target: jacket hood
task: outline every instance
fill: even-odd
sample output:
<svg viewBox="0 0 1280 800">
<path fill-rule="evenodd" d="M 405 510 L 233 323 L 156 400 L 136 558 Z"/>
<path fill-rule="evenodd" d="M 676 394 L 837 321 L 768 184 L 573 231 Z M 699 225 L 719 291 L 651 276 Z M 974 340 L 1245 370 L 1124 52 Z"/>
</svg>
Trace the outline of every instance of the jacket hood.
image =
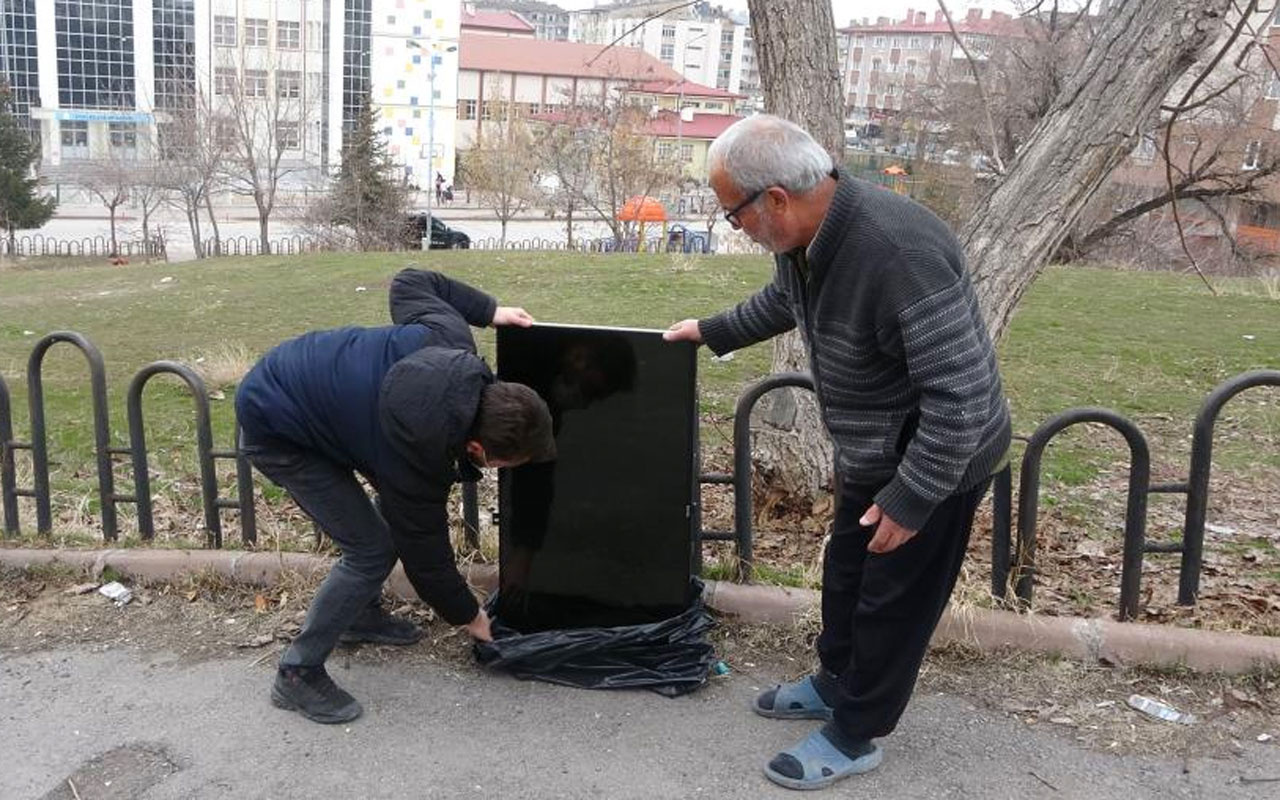
<svg viewBox="0 0 1280 800">
<path fill-rule="evenodd" d="M 483 387 L 493 382 L 494 377 L 488 366 L 472 352 L 438 347 L 425 347 L 396 362 L 383 379 L 379 399 L 379 415 L 382 431 L 398 454 L 425 473 L 449 481 L 456 479 L 455 462 L 460 461 L 463 469 L 470 473 L 475 471 L 463 455 L 465 439 L 473 424 Z"/>
</svg>

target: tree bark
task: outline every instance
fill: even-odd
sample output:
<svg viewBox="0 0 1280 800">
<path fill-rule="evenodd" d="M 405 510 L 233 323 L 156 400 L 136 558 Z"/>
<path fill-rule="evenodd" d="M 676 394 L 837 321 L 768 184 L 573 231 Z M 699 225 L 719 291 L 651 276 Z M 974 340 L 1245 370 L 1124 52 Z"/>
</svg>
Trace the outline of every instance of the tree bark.
<svg viewBox="0 0 1280 800">
<path fill-rule="evenodd" d="M 1088 202 L 1137 143 L 1143 122 L 1150 119 L 1181 77 L 1208 50 L 1224 31 L 1223 19 L 1232 0 L 1128 0 L 1113 7 L 1103 21 L 1095 44 L 1067 77 L 1055 101 L 1028 138 L 1006 175 L 978 204 L 960 234 L 978 297 L 993 340 L 1002 336 L 1021 297 L 1071 229 Z"/>
<path fill-rule="evenodd" d="M 786 118 L 803 127 L 841 163 L 843 147 L 841 80 L 831 4 L 822 0 L 749 0 L 748 4 L 767 112 Z M 775 391 L 762 402 L 752 437 L 752 452 L 758 472 L 768 481 L 771 491 L 787 495 L 801 502 L 811 503 L 831 484 L 834 450 L 821 421 L 815 397 L 808 391 L 787 389 Z M 772 366 L 773 372 L 810 371 L 806 348 L 798 330 L 775 339 Z"/>
</svg>

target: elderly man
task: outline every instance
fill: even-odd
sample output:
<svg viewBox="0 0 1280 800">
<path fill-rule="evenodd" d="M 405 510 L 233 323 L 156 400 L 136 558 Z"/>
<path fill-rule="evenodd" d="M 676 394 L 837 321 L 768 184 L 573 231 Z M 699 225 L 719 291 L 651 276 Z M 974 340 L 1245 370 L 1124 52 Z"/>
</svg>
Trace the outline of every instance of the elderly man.
<svg viewBox="0 0 1280 800">
<path fill-rule="evenodd" d="M 801 680 L 767 690 L 755 700 L 754 711 L 768 718 L 827 720 L 801 743 L 776 755 L 764 769 L 770 780 L 793 789 L 819 788 L 878 766 L 882 752 L 872 740 L 892 732 L 909 700 L 927 644 L 952 591 L 963 559 L 975 511 L 1010 444 L 1010 422 L 992 345 L 982 321 L 958 241 L 944 223 L 919 204 L 834 169 L 831 156 L 801 128 L 776 116 L 760 115 L 737 122 L 714 142 L 709 152 L 710 182 L 729 223 L 775 254 L 774 281 L 736 307 L 709 318 L 675 323 L 665 338 L 704 342 L 720 355 L 799 327 L 807 344 L 818 402 L 839 458 L 839 503 L 823 562 L 822 629 L 818 642 L 819 670 Z"/>
</svg>

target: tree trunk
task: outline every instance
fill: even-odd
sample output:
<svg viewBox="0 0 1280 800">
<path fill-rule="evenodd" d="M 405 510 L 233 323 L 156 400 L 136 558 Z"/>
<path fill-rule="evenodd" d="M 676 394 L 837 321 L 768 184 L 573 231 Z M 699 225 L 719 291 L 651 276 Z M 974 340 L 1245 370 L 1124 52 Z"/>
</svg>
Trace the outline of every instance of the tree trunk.
<svg viewBox="0 0 1280 800">
<path fill-rule="evenodd" d="M 1053 104 L 1029 137 L 1005 176 L 979 204 L 960 233 L 978 297 L 993 340 L 1001 337 L 1022 295 L 1071 229 L 1088 202 L 1137 143 L 1139 133 L 1183 75 L 1225 31 L 1223 20 L 1232 0 L 1129 0 L 1113 6 L 1099 31 L 1097 42 L 1069 75 Z"/>
<path fill-rule="evenodd" d="M 792 120 L 805 129 L 841 163 L 843 150 L 841 80 L 831 4 L 821 0 L 749 0 L 748 4 L 767 112 Z M 752 438 L 753 457 L 760 475 L 768 481 L 771 490 L 789 495 L 798 502 L 812 504 L 831 483 L 834 456 L 812 392 L 788 389 L 775 391 L 761 404 Z M 774 372 L 809 371 L 808 356 L 799 332 L 795 331 L 775 339 L 772 368 Z"/>
<path fill-rule="evenodd" d="M 197 259 L 203 259 L 206 255 L 201 235 L 199 221 L 199 210 L 198 201 L 194 201 L 186 207 L 186 213 L 192 237 L 194 253 Z"/>
<path fill-rule="evenodd" d="M 212 253 L 206 253 L 206 255 L 211 255 L 218 256 L 222 253 L 221 249 L 220 232 L 212 204 L 211 192 L 205 192 L 205 202 L 207 211 L 210 218 L 210 222 L 213 232 L 213 248 Z"/>
<path fill-rule="evenodd" d="M 258 211 L 258 215 L 260 242 L 260 254 L 265 255 L 270 255 L 269 222 L 270 208 L 265 206 L 261 198 L 255 193 L 255 201 Z"/>
</svg>

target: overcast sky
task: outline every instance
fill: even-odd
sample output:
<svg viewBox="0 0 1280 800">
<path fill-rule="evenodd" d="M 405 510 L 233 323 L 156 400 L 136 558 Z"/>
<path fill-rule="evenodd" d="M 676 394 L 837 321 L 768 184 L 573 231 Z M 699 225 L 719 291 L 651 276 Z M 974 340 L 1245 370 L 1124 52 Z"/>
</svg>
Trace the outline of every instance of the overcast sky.
<svg viewBox="0 0 1280 800">
<path fill-rule="evenodd" d="M 938 7 L 935 0 L 832 0 L 834 20 L 838 28 L 847 25 L 852 19 L 865 17 L 873 19 L 879 16 L 885 16 L 897 19 L 904 17 L 907 9 L 924 10 L 931 15 Z M 948 7 L 953 14 L 962 14 L 969 6 L 992 10 L 1015 11 L 1017 6 L 1015 0 L 987 0 L 981 2 L 966 0 L 949 0 Z M 570 9 L 588 8 L 598 4 L 590 0 L 550 0 L 563 8 Z M 746 9 L 747 0 L 711 0 L 713 5 L 719 4 L 727 8 Z"/>
</svg>

